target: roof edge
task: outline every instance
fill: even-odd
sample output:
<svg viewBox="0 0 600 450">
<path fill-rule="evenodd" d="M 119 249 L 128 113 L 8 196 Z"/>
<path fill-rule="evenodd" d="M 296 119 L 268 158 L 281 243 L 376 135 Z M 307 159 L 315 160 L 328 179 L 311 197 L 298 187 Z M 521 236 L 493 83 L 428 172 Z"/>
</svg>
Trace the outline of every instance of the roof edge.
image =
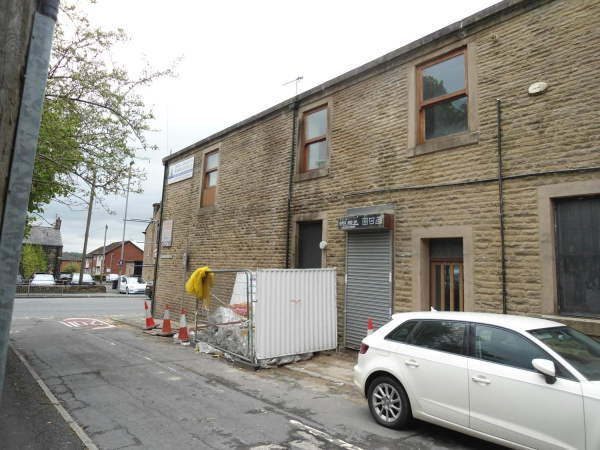
<svg viewBox="0 0 600 450">
<path fill-rule="evenodd" d="M 416 40 L 382 56 L 345 73 L 311 89 L 286 100 L 250 117 L 196 142 L 162 159 L 163 165 L 189 152 L 215 140 L 237 129 L 241 128 L 292 105 L 317 93 L 355 77 L 359 76 L 375 68 L 402 56 L 416 49 L 441 39 L 473 24 L 487 20 L 494 16 L 499 15 L 511 9 L 534 4 L 534 8 L 554 0 L 504 0 L 498 3 Z"/>
</svg>

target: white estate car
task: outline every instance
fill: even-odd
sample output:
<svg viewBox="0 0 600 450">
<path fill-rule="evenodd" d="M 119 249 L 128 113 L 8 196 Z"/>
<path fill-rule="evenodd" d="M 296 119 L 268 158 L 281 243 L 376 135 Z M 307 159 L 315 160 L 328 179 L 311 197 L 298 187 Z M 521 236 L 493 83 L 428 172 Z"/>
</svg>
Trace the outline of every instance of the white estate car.
<svg viewBox="0 0 600 450">
<path fill-rule="evenodd" d="M 406 426 L 413 417 L 516 449 L 600 449 L 600 343 L 587 336 L 557 322 L 528 317 L 494 314 L 453 312 L 415 312 L 394 315 L 391 321 L 363 340 L 354 374 L 355 385 L 367 399 L 372 415 L 378 423 L 386 427 L 399 429 Z"/>
<path fill-rule="evenodd" d="M 119 275 L 117 274 L 109 274 L 107 275 L 106 276 L 106 281 L 110 282 L 117 281 L 118 281 L 119 277 Z"/>
<path fill-rule="evenodd" d="M 54 276 L 50 274 L 45 274 L 37 273 L 35 274 L 34 274 L 30 282 L 30 285 L 35 286 L 50 285 L 54 285 L 55 281 Z"/>
<path fill-rule="evenodd" d="M 143 278 L 135 276 L 129 277 L 122 276 L 121 281 L 119 285 L 119 293 L 124 293 L 129 294 L 140 293 L 145 294 L 146 282 Z"/>
</svg>

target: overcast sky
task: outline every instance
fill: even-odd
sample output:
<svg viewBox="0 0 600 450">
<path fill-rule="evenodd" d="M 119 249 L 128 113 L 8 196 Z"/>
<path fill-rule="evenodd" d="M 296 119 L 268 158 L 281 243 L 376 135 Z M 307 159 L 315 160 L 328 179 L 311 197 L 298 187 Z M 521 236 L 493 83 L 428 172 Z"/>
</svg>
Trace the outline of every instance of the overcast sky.
<svg viewBox="0 0 600 450">
<path fill-rule="evenodd" d="M 143 194 L 130 194 L 127 218 L 150 219 L 153 203 L 160 202 L 162 186 L 162 158 L 295 95 L 295 84 L 281 85 L 300 76 L 299 93 L 307 90 L 498 2 L 494 0 L 355 1 L 351 0 L 266 1 L 132 0 L 98 0 L 96 4 L 83 4 L 91 23 L 106 30 L 121 28 L 130 36 L 130 42 L 115 49 L 115 60 L 126 66 L 132 76 L 139 72 L 144 54 L 156 70 L 166 68 L 179 56 L 185 57 L 177 68 L 178 78 L 161 80 L 140 92 L 147 107 L 152 108 L 156 118 L 150 126 L 161 131 L 147 134 L 149 142 L 158 146 L 159 150 L 148 155 L 151 161 L 133 165 L 148 172 Z M 108 202 L 117 215 L 110 215 L 98 208 L 93 209 L 88 252 L 104 244 L 104 226 L 108 225 L 107 244 L 122 239 L 125 198 L 115 197 Z M 44 218 L 52 224 L 56 215 L 61 216 L 64 251 L 82 252 L 87 211 L 72 211 L 56 202 L 46 207 Z M 143 246 L 145 224 L 128 222 L 125 237 Z"/>
</svg>

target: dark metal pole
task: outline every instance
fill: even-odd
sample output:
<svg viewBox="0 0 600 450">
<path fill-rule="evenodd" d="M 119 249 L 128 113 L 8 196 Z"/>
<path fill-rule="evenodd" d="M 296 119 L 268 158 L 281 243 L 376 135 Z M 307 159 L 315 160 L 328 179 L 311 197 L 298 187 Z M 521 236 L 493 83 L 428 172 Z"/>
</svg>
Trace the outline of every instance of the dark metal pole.
<svg viewBox="0 0 600 450">
<path fill-rule="evenodd" d="M 0 232 L 0 308 L 0 401 L 4 381 L 5 369 L 16 287 L 16 280 L 22 248 L 22 241 L 26 222 L 28 201 L 30 193 L 39 132 L 41 122 L 45 90 L 47 81 L 52 42 L 58 8 L 58 1 L 42 1 L 41 13 L 34 13 L 26 65 L 19 112 L 15 135 L 14 146 L 8 147 L 13 153 L 8 178 L 6 195 Z"/>
<path fill-rule="evenodd" d="M 290 239 L 291 207 L 291 203 L 293 183 L 295 156 L 296 127 L 297 109 L 297 96 L 295 96 L 293 104 L 289 106 L 293 108 L 293 123 L 292 136 L 291 157 L 290 166 L 289 183 L 287 205 L 287 217 L 286 240 L 286 257 L 285 266 L 287 270 L 290 265 Z"/>
<path fill-rule="evenodd" d="M 168 174 L 168 163 L 165 161 L 164 165 L 163 186 L 161 198 L 159 219 L 158 224 L 154 225 L 158 227 L 157 248 L 157 252 L 155 266 L 154 279 L 153 296 L 151 304 L 151 313 L 154 317 L 155 309 L 155 303 L 154 299 L 156 298 L 158 273 L 159 268 L 160 254 L 162 234 L 162 222 L 164 206 L 164 202 L 166 183 L 167 178 Z"/>
<path fill-rule="evenodd" d="M 498 139 L 498 170 L 499 192 L 500 214 L 501 236 L 502 281 L 502 302 L 503 314 L 507 314 L 507 303 L 506 280 L 506 262 L 505 251 L 504 218 L 503 195 L 502 161 L 502 140 L 501 117 L 501 100 L 497 98 L 497 117 Z"/>
<path fill-rule="evenodd" d="M 188 251 L 189 253 L 189 237 L 187 237 L 186 240 L 186 247 L 185 252 L 183 256 L 183 274 L 182 293 L 182 297 L 181 308 L 184 308 L 185 294 L 185 289 L 187 273 Z"/>
</svg>

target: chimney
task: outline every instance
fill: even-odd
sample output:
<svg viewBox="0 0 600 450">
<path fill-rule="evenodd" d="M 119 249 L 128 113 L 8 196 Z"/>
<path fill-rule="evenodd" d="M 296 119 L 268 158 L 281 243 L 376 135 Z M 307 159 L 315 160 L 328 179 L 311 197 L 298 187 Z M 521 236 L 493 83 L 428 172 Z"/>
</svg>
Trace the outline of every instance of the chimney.
<svg viewBox="0 0 600 450">
<path fill-rule="evenodd" d="M 61 221 L 60 217 L 58 217 L 55 222 L 54 227 L 56 229 L 60 229 L 61 227 L 61 225 L 62 221 Z"/>
</svg>

